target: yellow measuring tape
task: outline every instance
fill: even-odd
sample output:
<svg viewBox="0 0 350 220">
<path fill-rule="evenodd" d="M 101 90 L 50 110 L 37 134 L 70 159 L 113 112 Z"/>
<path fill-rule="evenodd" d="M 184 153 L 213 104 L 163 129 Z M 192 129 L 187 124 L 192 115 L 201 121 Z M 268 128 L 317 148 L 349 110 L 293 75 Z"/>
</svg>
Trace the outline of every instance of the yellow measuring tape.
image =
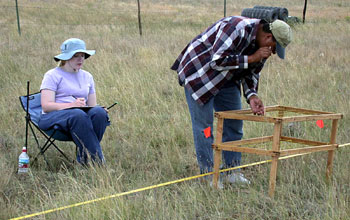
<svg viewBox="0 0 350 220">
<path fill-rule="evenodd" d="M 91 200 L 78 203 L 48 210 L 31 214 L 15 218 L 9 219 L 12 220 L 17 220 L 29 218 L 54 212 L 55 212 L 66 209 L 80 206 L 105 200 L 123 196 L 152 189 L 161 187 L 190 180 L 214 174 L 213 172 L 203 174 L 189 177 L 176 180 L 163 183 L 150 186 L 133 190 L 108 196 Z M 271 162 L 271 160 L 264 160 L 266 161 L 262 161 L 244 165 L 234 167 L 220 170 L 220 172 L 224 172 L 237 169 L 258 165 Z M 288 156 L 280 157 L 279 160 L 281 160 L 299 156 L 308 154 L 310 153 L 304 153 L 302 154 L 297 154 Z M 350 146 L 350 143 L 346 144 L 339 145 L 339 147 L 341 147 Z"/>
</svg>

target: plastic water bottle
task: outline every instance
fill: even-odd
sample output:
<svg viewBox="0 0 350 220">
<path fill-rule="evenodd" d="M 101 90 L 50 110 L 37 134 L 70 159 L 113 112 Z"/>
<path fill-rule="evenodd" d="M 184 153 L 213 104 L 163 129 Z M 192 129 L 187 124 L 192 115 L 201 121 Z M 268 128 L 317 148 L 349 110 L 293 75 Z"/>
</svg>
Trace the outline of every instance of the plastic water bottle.
<svg viewBox="0 0 350 220">
<path fill-rule="evenodd" d="M 22 152 L 19 156 L 19 162 L 18 173 L 27 173 L 29 169 L 29 156 L 28 156 L 26 147 L 24 147 L 22 148 Z"/>
</svg>

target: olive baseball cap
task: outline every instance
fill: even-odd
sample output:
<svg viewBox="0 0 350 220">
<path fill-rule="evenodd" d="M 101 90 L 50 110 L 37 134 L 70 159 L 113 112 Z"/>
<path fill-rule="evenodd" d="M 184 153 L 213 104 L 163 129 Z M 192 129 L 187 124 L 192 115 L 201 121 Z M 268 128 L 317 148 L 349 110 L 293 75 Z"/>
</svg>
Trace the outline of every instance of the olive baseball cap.
<svg viewBox="0 0 350 220">
<path fill-rule="evenodd" d="M 278 55 L 281 59 L 284 59 L 285 57 L 285 49 L 290 42 L 292 41 L 292 33 L 291 28 L 288 24 L 283 21 L 279 20 L 276 20 L 271 23 L 270 24 L 270 29 L 272 33 L 272 34 L 276 40 L 276 51 Z"/>
</svg>

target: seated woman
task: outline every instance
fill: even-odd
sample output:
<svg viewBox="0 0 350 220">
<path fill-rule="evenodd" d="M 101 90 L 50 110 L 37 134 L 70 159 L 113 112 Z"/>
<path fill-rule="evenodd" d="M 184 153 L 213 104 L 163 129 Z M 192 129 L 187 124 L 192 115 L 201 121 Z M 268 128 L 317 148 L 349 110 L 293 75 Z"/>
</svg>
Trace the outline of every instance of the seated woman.
<svg viewBox="0 0 350 220">
<path fill-rule="evenodd" d="M 72 38 L 63 42 L 61 46 L 61 54 L 54 57 L 54 61 L 59 62 L 59 66 L 45 73 L 40 89 L 41 93 L 41 103 L 43 111 L 39 121 L 39 127 L 44 130 L 49 129 L 56 125 L 66 132 L 71 134 L 73 140 L 78 147 L 77 161 L 82 164 L 86 164 L 88 160 L 88 156 L 87 152 L 89 152 L 92 161 L 100 163 L 104 163 L 105 161 L 100 144 L 106 128 L 110 124 L 106 108 L 97 105 L 97 101 L 93 76 L 88 72 L 81 69 L 85 60 L 90 56 L 95 54 L 95 50 L 86 50 L 85 42 L 76 38 Z M 84 109 L 84 107 L 93 107 Z"/>
</svg>

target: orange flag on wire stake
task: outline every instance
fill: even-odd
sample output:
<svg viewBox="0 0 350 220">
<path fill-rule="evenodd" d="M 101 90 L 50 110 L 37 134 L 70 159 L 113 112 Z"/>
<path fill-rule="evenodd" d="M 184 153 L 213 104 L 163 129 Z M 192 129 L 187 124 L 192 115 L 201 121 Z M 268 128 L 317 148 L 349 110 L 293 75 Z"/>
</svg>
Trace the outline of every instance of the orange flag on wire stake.
<svg viewBox="0 0 350 220">
<path fill-rule="evenodd" d="M 208 138 L 211 136 L 211 127 L 210 126 L 208 127 L 207 128 L 203 130 L 205 137 Z"/>
<path fill-rule="evenodd" d="M 324 127 L 324 123 L 323 120 L 317 120 L 316 123 L 318 127 L 323 128 Z"/>
</svg>

